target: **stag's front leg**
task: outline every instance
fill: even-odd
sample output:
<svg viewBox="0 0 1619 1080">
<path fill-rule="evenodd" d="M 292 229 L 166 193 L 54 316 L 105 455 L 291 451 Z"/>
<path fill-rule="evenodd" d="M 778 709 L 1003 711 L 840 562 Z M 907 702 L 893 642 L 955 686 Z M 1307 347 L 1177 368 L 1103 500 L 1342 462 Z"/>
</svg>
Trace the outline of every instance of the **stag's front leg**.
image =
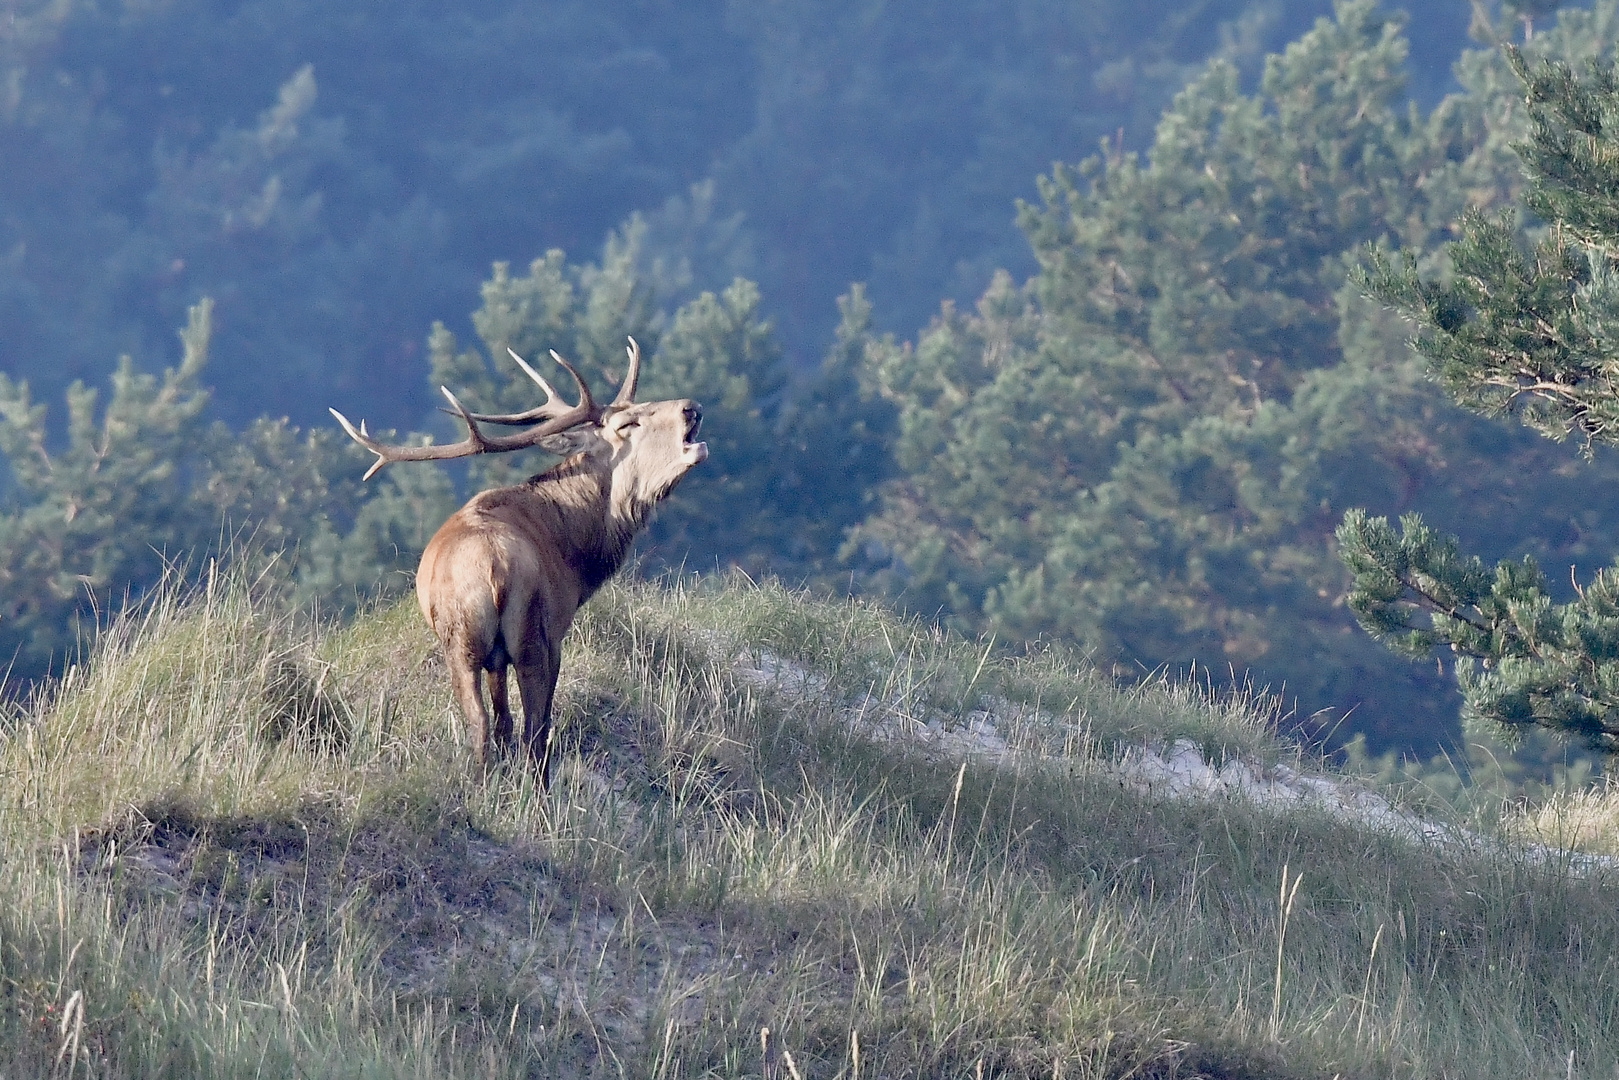
<svg viewBox="0 0 1619 1080">
<path fill-rule="evenodd" d="M 549 649 L 535 651 L 542 655 L 528 657 L 517 665 L 517 674 L 522 700 L 525 723 L 525 746 L 530 765 L 538 771 L 544 787 L 549 788 L 551 757 L 551 709 L 560 666 L 560 655 Z"/>
</svg>

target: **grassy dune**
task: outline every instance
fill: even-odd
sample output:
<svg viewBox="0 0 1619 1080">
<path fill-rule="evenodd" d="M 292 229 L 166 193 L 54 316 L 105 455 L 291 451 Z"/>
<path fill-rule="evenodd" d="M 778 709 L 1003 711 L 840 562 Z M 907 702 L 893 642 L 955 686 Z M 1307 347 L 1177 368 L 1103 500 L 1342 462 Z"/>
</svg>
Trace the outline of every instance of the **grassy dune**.
<svg viewBox="0 0 1619 1080">
<path fill-rule="evenodd" d="M 1234 800 L 1152 799 L 1121 783 L 1111 764 L 1125 746 L 1190 738 L 1209 755 L 1309 767 L 1270 731 L 1262 701 L 1216 701 L 1183 686 L 1120 691 L 1071 655 L 1009 656 L 858 604 L 822 603 L 751 583 L 611 587 L 588 606 L 570 640 L 558 699 L 562 760 L 549 795 L 514 768 L 485 779 L 471 771 L 433 642 L 408 602 L 338 627 L 307 625 L 223 575 L 193 596 L 169 595 L 107 634 L 95 657 L 0 730 L 0 1076 L 1089 1077 L 1611 1077 L 1619 1067 L 1619 881 L 1501 841 L 1427 846 L 1302 808 L 1281 813 Z M 1611 806 L 1584 796 L 1503 822 L 1499 836 L 1568 834 L 1593 847 L 1611 843 Z M 980 709 L 993 713 L 1009 752 L 969 756 L 901 735 L 908 724 L 966 728 Z"/>
</svg>

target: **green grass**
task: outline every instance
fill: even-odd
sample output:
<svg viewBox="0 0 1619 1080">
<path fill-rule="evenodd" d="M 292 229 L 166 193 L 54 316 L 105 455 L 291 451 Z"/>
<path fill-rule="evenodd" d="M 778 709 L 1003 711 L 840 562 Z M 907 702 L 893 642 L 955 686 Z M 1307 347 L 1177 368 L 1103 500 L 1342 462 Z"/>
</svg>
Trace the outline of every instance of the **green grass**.
<svg viewBox="0 0 1619 1080">
<path fill-rule="evenodd" d="M 1191 738 L 1208 754 L 1315 767 L 1276 735 L 1267 703 L 1163 683 L 1122 690 L 1069 653 L 1015 654 L 938 633 L 867 604 L 821 602 L 746 581 L 612 586 L 588 605 L 568 643 L 558 701 L 561 760 L 550 794 L 514 768 L 485 779 L 471 767 L 434 644 L 410 602 L 370 612 L 344 626 L 308 625 L 224 574 L 195 595 L 166 594 L 106 634 L 95 655 L 43 700 L 3 721 L 0 776 L 0 1076 L 1067 1077 L 1611 1077 L 1619 1067 L 1619 886 L 1501 841 L 1439 849 L 1370 830 L 1306 807 L 1282 813 L 1241 802 L 1152 799 L 1122 785 L 1109 765 L 1126 746 Z M 1611 806 L 1589 794 L 1510 817 L 1498 833 L 1614 847 Z M 930 722 L 958 728 L 978 709 L 993 712 L 1012 753 L 963 759 L 891 733 Z"/>
</svg>

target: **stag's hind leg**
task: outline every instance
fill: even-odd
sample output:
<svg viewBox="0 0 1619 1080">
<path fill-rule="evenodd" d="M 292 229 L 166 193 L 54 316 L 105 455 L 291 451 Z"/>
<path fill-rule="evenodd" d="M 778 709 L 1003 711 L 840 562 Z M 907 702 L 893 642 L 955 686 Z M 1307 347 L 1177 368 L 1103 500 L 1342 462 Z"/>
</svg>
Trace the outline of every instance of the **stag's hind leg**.
<svg viewBox="0 0 1619 1080">
<path fill-rule="evenodd" d="M 482 665 L 463 650 L 446 649 L 446 659 L 453 694 L 464 716 L 475 759 L 486 769 L 490 763 L 488 742 L 489 716 L 483 697 L 481 682 Z"/>
<path fill-rule="evenodd" d="M 509 701 L 507 659 L 502 655 L 487 673 L 493 710 L 492 752 L 496 755 L 503 757 L 510 751 L 513 740 L 514 723 Z"/>
<path fill-rule="evenodd" d="M 522 698 L 524 717 L 524 742 L 530 765 L 537 769 L 544 787 L 548 788 L 552 755 L 552 730 L 551 715 L 553 698 L 560 667 L 560 653 L 550 649 L 535 649 L 517 665 L 517 676 Z"/>
</svg>

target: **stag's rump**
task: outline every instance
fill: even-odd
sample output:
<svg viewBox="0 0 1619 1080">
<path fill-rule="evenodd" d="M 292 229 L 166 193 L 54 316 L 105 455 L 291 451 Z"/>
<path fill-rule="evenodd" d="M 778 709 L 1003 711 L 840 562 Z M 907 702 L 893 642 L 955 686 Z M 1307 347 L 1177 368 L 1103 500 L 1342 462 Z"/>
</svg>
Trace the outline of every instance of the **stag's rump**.
<svg viewBox="0 0 1619 1080">
<path fill-rule="evenodd" d="M 566 590 L 566 575 L 557 573 L 561 555 L 469 505 L 449 520 L 433 537 L 423 554 L 415 584 L 420 610 L 450 655 L 461 655 L 488 670 L 504 669 L 507 663 L 522 663 L 529 651 L 559 641 L 580 601 L 575 597 L 550 594 Z"/>
</svg>

